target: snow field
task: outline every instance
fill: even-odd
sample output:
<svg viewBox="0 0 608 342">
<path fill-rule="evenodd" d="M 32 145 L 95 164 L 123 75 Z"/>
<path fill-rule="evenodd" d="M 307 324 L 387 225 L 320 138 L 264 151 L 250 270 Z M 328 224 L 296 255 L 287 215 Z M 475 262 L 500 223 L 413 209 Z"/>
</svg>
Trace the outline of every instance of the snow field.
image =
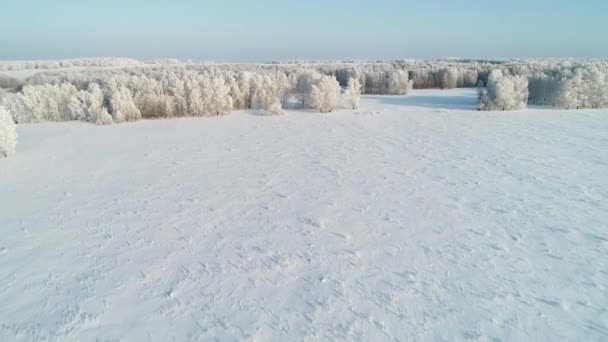
<svg viewBox="0 0 608 342">
<path fill-rule="evenodd" d="M 588 110 L 577 111 L 531 110 L 508 112 L 478 112 L 475 90 L 446 90 L 414 91 L 407 97 L 363 96 L 359 109 L 327 114 L 291 111 L 285 116 L 260 117 L 241 111 L 225 117 L 144 121 L 105 127 L 76 122 L 18 125 L 18 157 L 0 160 L 0 341 L 138 340 L 333 340 L 454 341 L 568 340 L 599 341 L 608 339 L 608 143 L 606 111 Z"/>
</svg>

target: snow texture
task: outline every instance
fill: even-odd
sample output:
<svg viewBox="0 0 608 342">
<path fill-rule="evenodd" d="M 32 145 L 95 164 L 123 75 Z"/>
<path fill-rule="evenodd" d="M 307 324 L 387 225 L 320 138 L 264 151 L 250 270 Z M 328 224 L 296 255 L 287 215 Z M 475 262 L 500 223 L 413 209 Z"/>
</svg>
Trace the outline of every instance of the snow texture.
<svg viewBox="0 0 608 342">
<path fill-rule="evenodd" d="M 246 111 L 220 117 L 147 121 L 102 127 L 79 122 L 18 125 L 20 140 L 17 157 L 0 160 L 0 341 L 122 340 L 127 341 L 247 340 L 478 341 L 599 341 L 608 339 L 608 112 L 596 110 L 563 111 L 534 109 L 510 112 L 478 112 L 475 90 L 415 90 L 409 97 L 363 96 L 359 109 L 323 114 L 289 110 L 285 116 L 258 116 Z"/>
</svg>

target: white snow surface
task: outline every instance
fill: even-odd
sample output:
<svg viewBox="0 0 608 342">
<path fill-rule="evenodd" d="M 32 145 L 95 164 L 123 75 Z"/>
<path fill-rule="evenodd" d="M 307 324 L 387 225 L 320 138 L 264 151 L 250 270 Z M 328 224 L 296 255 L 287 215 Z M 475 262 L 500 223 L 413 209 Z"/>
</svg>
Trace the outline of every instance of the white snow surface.
<svg viewBox="0 0 608 342">
<path fill-rule="evenodd" d="M 563 111 L 533 109 L 513 112 L 477 112 L 474 90 L 416 91 L 407 97 L 365 96 L 358 110 L 324 114 L 289 110 L 286 116 L 257 116 L 245 111 L 214 118 L 145 121 L 104 127 L 78 122 L 18 125 L 20 140 L 16 157 L 0 160 L 0 341 L 87 341 L 92 340 L 153 341 L 222 340 L 503 341 L 599 341 L 608 339 L 608 112 L 595 110 Z"/>
</svg>

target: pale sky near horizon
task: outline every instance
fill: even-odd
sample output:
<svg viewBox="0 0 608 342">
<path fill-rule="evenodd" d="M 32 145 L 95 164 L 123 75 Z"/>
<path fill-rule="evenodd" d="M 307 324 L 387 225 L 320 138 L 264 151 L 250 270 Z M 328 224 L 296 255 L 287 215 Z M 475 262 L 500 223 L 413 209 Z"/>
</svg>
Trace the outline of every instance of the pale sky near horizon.
<svg viewBox="0 0 608 342">
<path fill-rule="evenodd" d="M 462 57 L 608 57 L 608 1 L 516 0 L 459 1 L 417 0 L 286 1 L 270 0 L 247 1 L 239 0 L 209 1 L 179 0 L 170 1 L 116 0 L 93 1 L 77 0 L 1 0 L 3 4 L 0 13 L 0 59 L 47 59 L 110 56 L 142 58 L 173 57 L 185 59 L 250 62 L 291 59 L 384 59 Z"/>
</svg>

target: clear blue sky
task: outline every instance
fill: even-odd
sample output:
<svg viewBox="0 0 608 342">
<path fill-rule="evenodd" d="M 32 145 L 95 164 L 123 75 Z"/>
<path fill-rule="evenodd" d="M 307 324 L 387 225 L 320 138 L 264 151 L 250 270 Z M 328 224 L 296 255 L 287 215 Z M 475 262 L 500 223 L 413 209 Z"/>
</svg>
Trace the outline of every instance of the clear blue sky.
<svg viewBox="0 0 608 342">
<path fill-rule="evenodd" d="M 476 0 L 443 0 L 363 0 L 337 1 L 301 0 L 297 1 L 259 0 L 217 0 L 213 1 L 169 0 L 2 0 L 0 15 L 0 59 L 45 59 L 102 56 L 119 56 L 143 58 L 164 57 L 190 58 L 198 60 L 241 61 L 247 62 L 280 59 L 341 59 L 346 58 L 369 59 L 467 57 L 608 57 L 608 0 Z"/>
</svg>

